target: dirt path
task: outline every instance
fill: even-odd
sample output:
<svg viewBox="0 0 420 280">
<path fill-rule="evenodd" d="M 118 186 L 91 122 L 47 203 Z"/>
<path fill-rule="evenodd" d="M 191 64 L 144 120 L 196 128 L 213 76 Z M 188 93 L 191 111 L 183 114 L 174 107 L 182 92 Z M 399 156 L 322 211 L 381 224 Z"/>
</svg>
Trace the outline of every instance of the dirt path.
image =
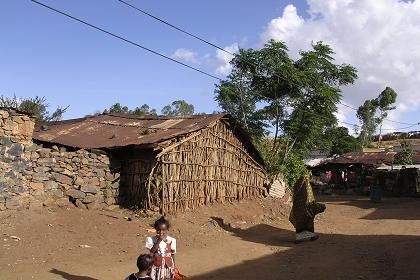
<svg viewBox="0 0 420 280">
<path fill-rule="evenodd" d="M 287 210 L 274 200 L 253 201 L 202 209 L 172 217 L 172 235 L 178 239 L 177 263 L 181 271 L 193 279 L 397 279 L 417 279 L 420 274 L 420 199 L 389 199 L 380 204 L 372 204 L 364 198 L 346 197 L 320 197 L 327 205 L 327 211 L 319 217 L 315 227 L 322 237 L 318 241 L 297 245 L 292 242 L 294 237 L 293 229 L 287 221 Z M 0 254 L 0 279 L 68 279 L 72 280 L 121 279 L 135 269 L 135 259 L 138 253 L 144 252 L 143 243 L 145 236 L 152 234 L 150 224 L 154 217 L 140 219 L 127 211 L 83 211 L 76 209 L 60 209 L 51 211 L 0 212 L 1 249 Z M 123 218 L 130 217 L 132 221 Z"/>
</svg>

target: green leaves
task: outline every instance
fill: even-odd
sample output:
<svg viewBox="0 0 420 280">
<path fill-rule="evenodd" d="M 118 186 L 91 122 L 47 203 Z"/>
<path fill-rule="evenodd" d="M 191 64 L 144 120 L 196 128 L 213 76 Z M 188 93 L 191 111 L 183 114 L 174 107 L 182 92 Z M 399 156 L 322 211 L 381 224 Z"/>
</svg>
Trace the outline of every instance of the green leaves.
<svg viewBox="0 0 420 280">
<path fill-rule="evenodd" d="M 380 138 L 381 138 L 383 120 L 387 117 L 389 111 L 394 110 L 396 107 L 392 105 L 396 102 L 397 94 L 392 88 L 386 87 L 379 95 L 376 99 L 366 100 L 363 105 L 360 106 L 357 111 L 357 116 L 362 124 L 361 128 L 360 137 L 361 142 L 363 146 L 368 146 L 372 141 L 372 137 L 376 130 L 379 125 L 380 129 Z M 380 145 L 380 141 L 379 139 L 378 145 Z"/>
<path fill-rule="evenodd" d="M 41 97 L 37 96 L 34 98 L 19 98 L 19 99 L 15 96 L 11 98 L 2 96 L 0 98 L 0 107 L 10 107 L 33 115 L 37 121 L 46 121 L 44 122 L 53 121 L 60 121 L 63 115 L 70 106 L 64 107 L 57 107 L 56 110 L 51 113 L 48 110 L 49 105 L 46 100 L 45 97 Z"/>
<path fill-rule="evenodd" d="M 163 115 L 178 116 L 189 115 L 193 115 L 194 113 L 194 107 L 192 104 L 188 104 L 185 100 L 177 100 L 171 103 L 171 104 L 164 107 L 161 112 Z"/>
<path fill-rule="evenodd" d="M 232 71 L 228 78 L 216 86 L 215 97 L 222 109 L 237 118 L 253 135 L 260 148 L 270 172 L 278 172 L 279 168 L 287 165 L 289 156 L 300 159 L 311 149 L 319 145 L 323 140 L 325 129 L 336 125 L 336 118 L 334 114 L 337 110 L 337 104 L 341 98 L 341 86 L 352 84 L 358 76 L 355 68 L 346 64 L 339 65 L 334 63 L 334 53 L 331 47 L 321 42 L 313 43 L 311 51 L 300 51 L 300 56 L 296 61 L 289 56 L 287 45 L 283 42 L 269 40 L 261 50 L 240 50 L 239 54 L 231 61 Z M 263 141 L 264 145 L 261 145 L 261 138 L 271 133 L 273 137 L 272 141 Z"/>
<path fill-rule="evenodd" d="M 413 159 L 412 159 L 415 154 L 415 152 L 411 147 L 409 143 L 404 141 L 404 142 L 401 143 L 402 151 L 398 152 L 395 156 L 394 163 L 396 164 L 405 165 L 409 165 L 413 164 Z"/>
</svg>

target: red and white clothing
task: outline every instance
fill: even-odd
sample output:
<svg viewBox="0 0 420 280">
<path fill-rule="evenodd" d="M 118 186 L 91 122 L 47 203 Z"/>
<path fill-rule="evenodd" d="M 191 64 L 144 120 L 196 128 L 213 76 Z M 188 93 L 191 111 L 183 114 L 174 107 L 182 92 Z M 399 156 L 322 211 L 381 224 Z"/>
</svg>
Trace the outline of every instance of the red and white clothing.
<svg viewBox="0 0 420 280">
<path fill-rule="evenodd" d="M 151 274 L 151 278 L 154 280 L 173 280 L 174 270 L 174 263 L 172 255 L 176 253 L 176 239 L 169 236 L 165 239 L 167 240 L 163 240 L 159 243 L 159 247 L 155 255 L 155 259 Z M 158 239 L 157 237 L 148 237 L 146 240 L 146 248 L 150 250 L 154 245 Z"/>
</svg>

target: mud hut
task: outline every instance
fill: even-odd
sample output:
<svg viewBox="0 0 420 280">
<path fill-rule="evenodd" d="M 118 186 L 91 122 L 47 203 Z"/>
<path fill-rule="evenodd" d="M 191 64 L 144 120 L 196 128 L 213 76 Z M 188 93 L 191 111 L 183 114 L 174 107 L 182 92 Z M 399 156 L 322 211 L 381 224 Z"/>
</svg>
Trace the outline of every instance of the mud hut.
<svg viewBox="0 0 420 280">
<path fill-rule="evenodd" d="M 181 211 L 216 202 L 226 202 L 261 197 L 265 191 L 264 186 L 265 174 L 263 160 L 254 146 L 248 133 L 227 114 L 218 114 L 176 117 L 160 116 L 138 116 L 123 114 L 104 114 L 96 116 L 44 124 L 37 124 L 33 138 L 44 145 L 57 145 L 75 149 L 99 149 L 109 154 L 113 166 L 120 169 L 120 182 L 118 203 L 141 209 L 159 209 L 164 213 Z"/>
</svg>

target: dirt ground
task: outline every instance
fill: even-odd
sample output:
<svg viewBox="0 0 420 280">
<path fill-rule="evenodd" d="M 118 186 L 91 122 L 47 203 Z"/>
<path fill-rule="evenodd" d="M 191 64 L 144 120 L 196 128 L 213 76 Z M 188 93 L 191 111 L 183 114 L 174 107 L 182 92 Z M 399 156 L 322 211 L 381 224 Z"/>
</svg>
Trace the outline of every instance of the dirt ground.
<svg viewBox="0 0 420 280">
<path fill-rule="evenodd" d="M 268 199 L 208 207 L 171 217 L 172 223 L 171 235 L 177 238 L 178 244 L 177 264 L 181 272 L 187 275 L 189 280 L 208 279 L 415 279 L 420 279 L 420 199 L 398 198 L 386 199 L 380 204 L 373 204 L 365 198 L 350 196 L 320 196 L 318 200 L 326 202 L 328 210 L 317 218 L 316 229 L 321 235 L 318 241 L 295 245 L 293 229 L 287 220 L 289 210 L 277 200 Z M 71 280 L 122 279 L 131 272 L 135 272 L 135 260 L 138 253 L 145 252 L 144 245 L 145 236 L 154 234 L 150 225 L 155 217 L 141 218 L 126 210 L 89 211 L 72 208 L 50 210 L 10 212 L 0 212 L 1 249 L 0 254 L 0 279 L 67 279 Z"/>
</svg>

